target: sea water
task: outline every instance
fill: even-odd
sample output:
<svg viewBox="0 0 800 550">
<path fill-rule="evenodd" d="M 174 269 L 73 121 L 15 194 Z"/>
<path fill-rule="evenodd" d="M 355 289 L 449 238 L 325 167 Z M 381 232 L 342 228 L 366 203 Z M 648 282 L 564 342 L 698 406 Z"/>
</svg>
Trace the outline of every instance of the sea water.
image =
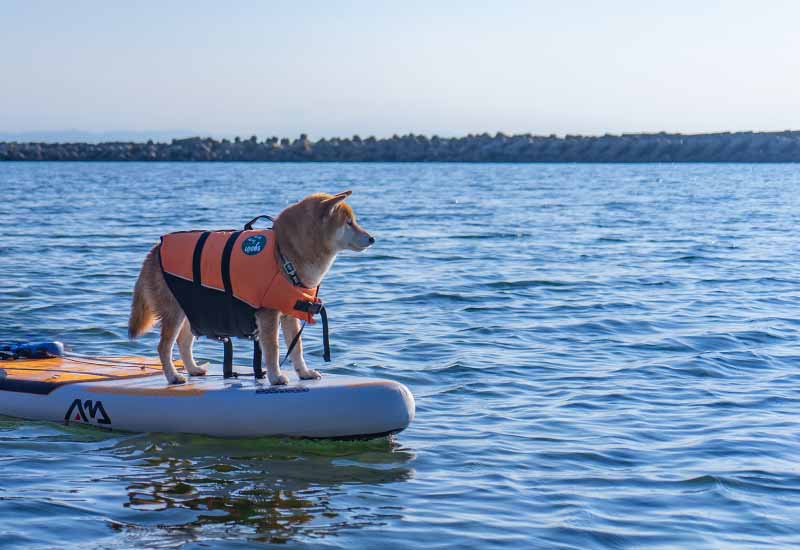
<svg viewBox="0 0 800 550">
<path fill-rule="evenodd" d="M 282 542 L 281 548 L 552 548 L 565 549 L 800 548 L 800 231 L 800 170 L 794 165 L 591 165 L 81 163 L 0 163 L 0 341 L 61 340 L 77 354 L 155 354 L 157 332 L 130 343 L 125 329 L 133 286 L 144 256 L 162 234 L 175 230 L 238 227 L 258 214 L 274 214 L 310 192 L 354 190 L 349 202 L 377 243 L 364 253 L 341 253 L 321 289 L 332 321 L 333 363 L 323 365 L 319 327 L 304 332 L 308 363 L 323 372 L 394 379 L 408 386 L 417 398 L 417 417 L 410 427 L 396 437 L 365 442 L 218 439 L 192 436 L 120 433 L 0 418 L 0 548 L 254 548 Z M 218 366 L 222 346 L 199 340 L 195 355 Z M 247 365 L 249 346 L 237 345 L 237 361 Z"/>
</svg>

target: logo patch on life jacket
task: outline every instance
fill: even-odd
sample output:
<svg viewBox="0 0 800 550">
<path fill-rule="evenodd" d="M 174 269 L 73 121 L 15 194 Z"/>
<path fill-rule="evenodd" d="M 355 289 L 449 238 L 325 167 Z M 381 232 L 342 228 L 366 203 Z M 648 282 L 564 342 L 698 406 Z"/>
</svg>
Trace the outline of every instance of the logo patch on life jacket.
<svg viewBox="0 0 800 550">
<path fill-rule="evenodd" d="M 249 255 L 255 255 L 261 252 L 265 248 L 267 241 L 266 237 L 263 235 L 256 235 L 246 238 L 242 243 L 241 247 L 244 254 Z"/>
</svg>

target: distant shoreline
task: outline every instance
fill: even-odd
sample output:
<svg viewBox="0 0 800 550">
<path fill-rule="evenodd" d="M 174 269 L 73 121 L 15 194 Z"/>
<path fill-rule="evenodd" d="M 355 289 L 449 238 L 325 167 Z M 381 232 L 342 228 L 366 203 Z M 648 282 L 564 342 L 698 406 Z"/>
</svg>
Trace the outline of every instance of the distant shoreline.
<svg viewBox="0 0 800 550">
<path fill-rule="evenodd" d="M 312 141 L 305 135 L 293 140 L 274 137 L 261 141 L 254 136 L 248 139 L 220 140 L 199 137 L 173 140 L 169 142 L 39 143 L 0 142 L 0 161 L 120 161 L 231 162 L 236 161 L 259 162 L 449 162 L 556 163 L 571 162 L 602 163 L 695 162 L 800 162 L 800 131 L 778 132 L 742 132 L 686 135 L 665 133 L 592 136 L 569 135 L 562 137 L 554 136 L 484 134 L 453 138 L 430 137 L 418 135 L 394 136 L 390 138 L 335 138 Z"/>
</svg>

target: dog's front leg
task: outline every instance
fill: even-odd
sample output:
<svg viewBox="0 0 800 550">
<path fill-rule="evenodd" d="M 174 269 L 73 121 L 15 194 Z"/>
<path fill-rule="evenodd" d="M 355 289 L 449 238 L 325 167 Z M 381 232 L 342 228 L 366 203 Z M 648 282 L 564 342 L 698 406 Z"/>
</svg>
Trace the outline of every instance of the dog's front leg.
<svg viewBox="0 0 800 550">
<path fill-rule="evenodd" d="M 280 372 L 279 363 L 278 332 L 279 318 L 280 314 L 277 310 L 269 309 L 261 309 L 256 312 L 255 316 L 258 333 L 258 337 L 264 359 L 268 379 L 272 385 L 284 385 L 288 383 L 287 377 Z"/>
<path fill-rule="evenodd" d="M 312 379 L 320 379 L 321 375 L 315 370 L 308 368 L 304 360 L 302 348 L 302 339 L 298 338 L 297 342 L 290 356 L 295 370 L 300 378 L 305 380 Z M 291 344 L 292 341 L 300 330 L 300 321 L 294 317 L 285 315 L 281 317 L 281 325 L 287 349 Z"/>
</svg>

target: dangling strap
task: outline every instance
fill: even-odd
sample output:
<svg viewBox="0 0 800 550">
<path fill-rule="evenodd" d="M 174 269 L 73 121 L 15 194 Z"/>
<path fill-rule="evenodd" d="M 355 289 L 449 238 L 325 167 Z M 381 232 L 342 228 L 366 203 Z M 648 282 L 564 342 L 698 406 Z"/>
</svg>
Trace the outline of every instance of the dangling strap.
<svg viewBox="0 0 800 550">
<path fill-rule="evenodd" d="M 322 321 L 323 335 L 323 358 L 325 362 L 330 362 L 331 358 L 329 337 L 328 318 L 324 306 L 320 306 L 318 312 Z M 284 358 L 280 363 L 279 367 L 283 366 L 296 346 L 307 323 L 303 321 L 300 329 L 291 342 Z"/>
<path fill-rule="evenodd" d="M 300 329 L 294 337 L 291 342 L 287 350 L 287 352 L 283 360 L 279 363 L 279 368 L 283 366 L 283 365 L 288 359 L 290 355 L 296 346 L 304 329 L 306 325 L 306 321 L 303 321 Z"/>
<path fill-rule="evenodd" d="M 223 364 L 223 377 L 227 379 L 235 376 L 233 369 L 232 363 L 233 357 L 233 348 L 231 339 L 226 337 L 222 339 L 224 347 Z"/>
<path fill-rule="evenodd" d="M 262 379 L 265 377 L 265 373 L 263 372 L 261 364 L 262 362 L 262 352 L 258 338 L 254 338 L 253 359 L 253 366 L 254 374 L 256 379 Z"/>
<path fill-rule="evenodd" d="M 323 306 L 320 310 L 320 315 L 322 323 L 323 335 L 323 358 L 325 362 L 330 362 L 331 360 L 329 337 L 329 332 L 328 319 L 325 307 Z"/>
</svg>

